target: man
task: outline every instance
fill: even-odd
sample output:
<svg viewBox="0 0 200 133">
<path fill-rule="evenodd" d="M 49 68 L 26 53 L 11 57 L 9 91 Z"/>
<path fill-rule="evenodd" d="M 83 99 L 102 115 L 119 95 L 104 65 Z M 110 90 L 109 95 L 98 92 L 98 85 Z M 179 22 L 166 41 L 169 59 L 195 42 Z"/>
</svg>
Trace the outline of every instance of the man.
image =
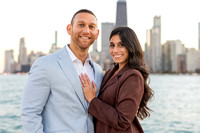
<svg viewBox="0 0 200 133">
<path fill-rule="evenodd" d="M 97 25 L 97 19 L 95 15 L 90 11 L 86 9 L 82 9 L 75 13 L 70 23 L 67 27 L 67 32 L 71 37 L 69 46 L 68 44 L 58 52 L 50 55 L 41 57 L 36 60 L 33 65 L 29 73 L 28 80 L 24 90 L 24 94 L 22 106 L 22 111 L 21 118 L 25 133 L 70 133 L 94 133 L 94 128 L 92 120 L 92 116 L 88 112 L 88 104 L 84 97 L 82 90 L 81 85 L 79 78 L 80 73 L 87 73 L 93 81 L 97 84 L 97 88 L 99 89 L 102 81 L 103 75 L 101 67 L 92 61 L 88 53 L 89 48 L 98 36 L 99 32 Z"/>
</svg>

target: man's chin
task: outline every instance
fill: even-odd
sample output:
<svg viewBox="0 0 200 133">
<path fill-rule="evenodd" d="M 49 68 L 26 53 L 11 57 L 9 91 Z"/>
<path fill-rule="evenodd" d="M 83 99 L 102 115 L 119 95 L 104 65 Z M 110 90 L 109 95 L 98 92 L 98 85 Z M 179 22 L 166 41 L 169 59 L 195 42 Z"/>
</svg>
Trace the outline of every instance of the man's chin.
<svg viewBox="0 0 200 133">
<path fill-rule="evenodd" d="M 90 47 L 92 44 L 81 44 L 80 46 L 82 49 L 86 49 Z"/>
</svg>

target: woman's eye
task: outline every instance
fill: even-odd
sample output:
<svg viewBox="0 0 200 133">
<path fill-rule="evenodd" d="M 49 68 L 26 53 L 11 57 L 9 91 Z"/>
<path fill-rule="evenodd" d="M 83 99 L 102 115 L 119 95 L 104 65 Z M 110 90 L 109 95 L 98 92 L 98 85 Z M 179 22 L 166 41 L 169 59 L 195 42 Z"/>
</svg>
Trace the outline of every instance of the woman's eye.
<svg viewBox="0 0 200 133">
<path fill-rule="evenodd" d="M 121 44 L 118 46 L 122 47 L 125 45 Z"/>
<path fill-rule="evenodd" d="M 112 44 L 110 44 L 110 47 L 114 47 L 114 45 Z"/>
</svg>

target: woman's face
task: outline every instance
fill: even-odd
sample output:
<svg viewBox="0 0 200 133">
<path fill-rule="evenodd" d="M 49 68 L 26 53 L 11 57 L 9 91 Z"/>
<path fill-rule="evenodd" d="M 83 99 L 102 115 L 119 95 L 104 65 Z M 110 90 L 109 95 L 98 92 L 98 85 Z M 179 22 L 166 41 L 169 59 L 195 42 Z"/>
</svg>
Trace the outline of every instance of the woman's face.
<svg viewBox="0 0 200 133">
<path fill-rule="evenodd" d="M 109 52 L 110 50 L 110 55 L 111 55 L 114 61 L 114 62 L 119 64 L 119 67 L 122 67 L 127 63 L 128 59 L 128 50 L 124 45 L 121 40 L 119 35 L 117 34 L 115 35 L 113 35 L 110 40 L 110 47 Z"/>
</svg>

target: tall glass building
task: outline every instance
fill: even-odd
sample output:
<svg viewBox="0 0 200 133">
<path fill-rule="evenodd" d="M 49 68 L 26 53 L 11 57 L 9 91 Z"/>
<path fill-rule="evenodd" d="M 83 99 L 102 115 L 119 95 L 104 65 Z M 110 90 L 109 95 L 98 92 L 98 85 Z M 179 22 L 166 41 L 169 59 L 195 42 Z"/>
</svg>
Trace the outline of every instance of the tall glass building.
<svg viewBox="0 0 200 133">
<path fill-rule="evenodd" d="M 123 26 L 127 26 L 127 11 L 126 0 L 118 0 L 117 4 L 117 8 L 116 23 L 116 27 Z"/>
</svg>

